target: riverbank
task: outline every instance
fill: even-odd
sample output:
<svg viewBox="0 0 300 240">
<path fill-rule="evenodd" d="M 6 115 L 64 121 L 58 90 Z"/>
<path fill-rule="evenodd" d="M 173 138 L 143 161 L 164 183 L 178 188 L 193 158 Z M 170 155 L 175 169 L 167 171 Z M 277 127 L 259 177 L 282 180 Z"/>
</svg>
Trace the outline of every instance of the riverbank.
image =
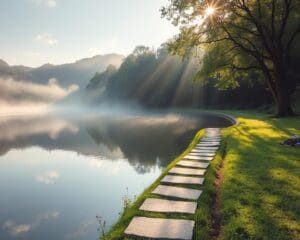
<svg viewBox="0 0 300 240">
<path fill-rule="evenodd" d="M 299 163 L 300 155 L 300 149 L 289 148 L 281 146 L 277 143 L 293 134 L 299 133 L 300 120 L 296 118 L 278 119 L 270 119 L 266 115 L 253 112 L 231 112 L 226 113 L 237 117 L 240 124 L 222 130 L 223 139 L 222 144 L 215 158 L 212 162 L 205 176 L 206 180 L 204 185 L 200 188 L 203 192 L 199 199 L 197 213 L 192 217 L 180 215 L 181 218 L 192 219 L 196 222 L 194 233 L 194 239 L 247 239 L 272 237 L 272 239 L 296 239 L 300 232 L 299 219 L 299 212 L 296 199 L 300 197 Z M 126 208 L 119 220 L 106 235 L 105 240 L 112 239 L 122 239 L 123 232 L 134 215 L 165 218 L 166 214 L 142 212 L 138 209 L 145 199 L 151 196 L 151 192 L 159 183 L 162 177 L 196 145 L 205 132 L 201 130 L 197 134 L 187 149 L 178 158 L 171 162 L 156 181 L 138 197 L 136 201 Z M 177 218 L 178 214 L 168 214 L 168 217 Z"/>
</svg>

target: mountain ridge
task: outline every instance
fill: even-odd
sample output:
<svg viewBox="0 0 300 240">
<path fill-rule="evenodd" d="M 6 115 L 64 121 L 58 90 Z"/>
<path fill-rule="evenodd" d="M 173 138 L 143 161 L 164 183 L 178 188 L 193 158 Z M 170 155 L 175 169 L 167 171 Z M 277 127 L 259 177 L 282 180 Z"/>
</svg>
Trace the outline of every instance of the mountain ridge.
<svg viewBox="0 0 300 240">
<path fill-rule="evenodd" d="M 22 65 L 10 65 L 4 60 L 0 58 L 0 78 L 12 78 L 16 80 L 28 81 L 41 84 L 47 84 L 50 78 L 56 78 L 61 85 L 65 87 L 74 84 L 78 85 L 81 88 L 85 87 L 89 80 L 94 76 L 96 72 L 101 72 L 105 70 L 109 65 L 114 65 L 117 67 L 119 67 L 123 60 L 124 56 L 119 54 L 113 53 L 109 53 L 111 54 L 97 55 L 81 59 L 75 61 L 70 63 L 58 64 L 58 65 L 47 63 L 42 65 L 38 67 L 29 67 Z"/>
</svg>

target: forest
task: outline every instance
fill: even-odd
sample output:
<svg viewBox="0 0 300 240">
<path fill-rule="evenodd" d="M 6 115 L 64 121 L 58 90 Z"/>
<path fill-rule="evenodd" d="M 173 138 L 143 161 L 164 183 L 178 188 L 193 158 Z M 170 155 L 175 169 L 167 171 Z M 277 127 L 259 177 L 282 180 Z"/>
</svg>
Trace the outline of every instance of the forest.
<svg viewBox="0 0 300 240">
<path fill-rule="evenodd" d="M 112 65 L 108 66 L 104 72 L 96 73 L 87 86 L 87 95 L 93 104 L 110 103 L 124 103 L 137 104 L 148 108 L 197 107 L 206 109 L 213 108 L 256 108 L 267 109 L 272 108 L 272 97 L 270 93 L 259 75 L 254 74 L 244 79 L 240 78 L 234 87 L 224 87 L 220 86 L 218 79 L 209 77 L 203 81 L 197 79 L 197 74 L 202 64 L 197 56 L 192 55 L 184 59 L 178 56 L 169 53 L 166 45 L 162 45 L 160 49 L 156 50 L 143 46 L 139 46 L 128 56 L 124 60 L 119 69 Z"/>
</svg>

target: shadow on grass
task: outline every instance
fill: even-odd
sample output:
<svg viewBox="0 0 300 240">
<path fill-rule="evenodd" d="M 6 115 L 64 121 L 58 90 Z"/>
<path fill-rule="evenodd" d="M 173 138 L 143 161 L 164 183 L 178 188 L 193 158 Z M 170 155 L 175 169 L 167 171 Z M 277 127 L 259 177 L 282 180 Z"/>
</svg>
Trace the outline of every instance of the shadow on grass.
<svg viewBox="0 0 300 240">
<path fill-rule="evenodd" d="M 229 150 L 225 162 L 225 179 L 221 188 L 222 202 L 222 239 L 300 239 L 300 210 L 299 206 L 300 192 L 300 148 L 289 148 L 279 145 L 279 142 L 291 135 L 298 133 L 297 126 L 300 126 L 295 118 L 288 119 L 274 119 L 265 121 L 250 119 L 240 119 L 240 125 L 224 131 Z"/>
</svg>

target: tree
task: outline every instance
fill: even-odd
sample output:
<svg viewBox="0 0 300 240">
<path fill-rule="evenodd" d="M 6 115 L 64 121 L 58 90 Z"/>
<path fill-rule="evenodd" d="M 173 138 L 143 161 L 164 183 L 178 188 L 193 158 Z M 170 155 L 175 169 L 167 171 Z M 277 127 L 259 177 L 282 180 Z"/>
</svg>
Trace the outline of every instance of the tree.
<svg viewBox="0 0 300 240">
<path fill-rule="evenodd" d="M 295 66 L 295 62 L 299 60 L 299 47 L 296 42 L 300 34 L 300 0 L 230 0 L 226 1 L 192 0 L 169 0 L 170 4 L 162 9 L 162 16 L 168 18 L 175 25 L 180 27 L 180 32 L 169 44 L 171 52 L 184 56 L 194 49 L 199 47 L 205 49 L 205 55 L 203 61 L 203 66 L 198 75 L 200 77 L 218 77 L 221 81 L 221 86 L 236 86 L 236 80 L 253 73 L 261 75 L 271 92 L 277 107 L 277 116 L 289 116 L 294 114 L 291 105 L 290 95 L 295 91 L 299 70 Z"/>
</svg>

